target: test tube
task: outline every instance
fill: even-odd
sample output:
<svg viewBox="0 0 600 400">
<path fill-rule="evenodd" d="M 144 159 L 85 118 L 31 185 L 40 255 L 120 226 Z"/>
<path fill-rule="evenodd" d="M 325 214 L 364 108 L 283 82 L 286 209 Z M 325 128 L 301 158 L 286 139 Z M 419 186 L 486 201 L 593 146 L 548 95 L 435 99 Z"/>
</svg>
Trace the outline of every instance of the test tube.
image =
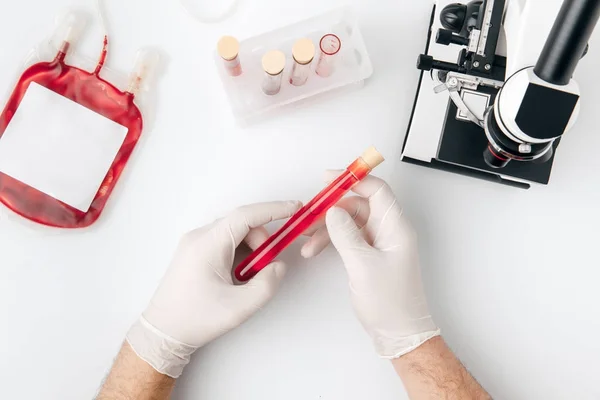
<svg viewBox="0 0 600 400">
<path fill-rule="evenodd" d="M 294 62 L 290 78 L 290 84 L 297 86 L 302 86 L 307 82 L 310 72 L 310 65 L 314 58 L 315 52 L 315 47 L 312 40 L 305 38 L 297 41 L 294 45 L 292 51 Z"/>
<path fill-rule="evenodd" d="M 229 36 L 223 36 L 219 41 L 217 45 L 217 50 L 220 57 L 222 58 L 225 70 L 229 75 L 234 77 L 238 76 L 242 74 L 242 69 L 239 57 L 239 53 L 240 45 L 237 39 L 233 37 Z"/>
<path fill-rule="evenodd" d="M 321 53 L 317 64 L 316 73 L 322 77 L 327 77 L 331 76 L 335 68 L 336 56 L 341 49 L 341 41 L 337 35 L 333 34 L 327 34 L 320 39 L 320 49 Z"/>
<path fill-rule="evenodd" d="M 282 79 L 286 61 L 285 55 L 282 51 L 272 50 L 265 54 L 262 59 L 262 64 L 265 74 L 263 79 L 262 88 L 263 92 L 268 95 L 275 95 L 279 93 L 281 88 Z"/>
<path fill-rule="evenodd" d="M 371 147 L 357 159 L 334 181 L 312 200 L 302 208 L 278 231 L 234 269 L 235 278 L 240 282 L 247 282 L 268 265 L 288 246 L 312 225 L 324 216 L 326 212 L 338 202 L 351 188 L 369 175 L 372 170 L 385 160 L 375 148 Z"/>
</svg>

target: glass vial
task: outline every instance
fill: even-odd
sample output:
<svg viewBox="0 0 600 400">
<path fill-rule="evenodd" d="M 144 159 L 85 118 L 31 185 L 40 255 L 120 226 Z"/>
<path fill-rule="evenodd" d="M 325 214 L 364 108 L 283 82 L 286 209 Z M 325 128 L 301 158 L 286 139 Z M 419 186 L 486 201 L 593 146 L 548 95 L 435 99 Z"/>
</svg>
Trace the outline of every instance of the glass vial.
<svg viewBox="0 0 600 400">
<path fill-rule="evenodd" d="M 285 68 L 286 58 L 284 53 L 280 51 L 274 50 L 266 53 L 262 59 L 262 65 L 265 73 L 262 84 L 262 89 L 265 94 L 270 95 L 275 95 L 280 92 L 283 74 Z"/>
<path fill-rule="evenodd" d="M 224 67 L 226 71 L 229 75 L 234 77 L 238 76 L 242 74 L 242 69 L 239 57 L 239 53 L 240 45 L 237 39 L 233 37 L 229 36 L 223 36 L 219 41 L 217 47 L 218 54 L 222 58 Z"/>
<path fill-rule="evenodd" d="M 289 82 L 295 86 L 302 86 L 307 82 L 310 72 L 310 65 L 314 58 L 315 52 L 315 47 L 311 39 L 304 38 L 297 41 L 294 45 L 292 51 L 294 62 Z"/>
<path fill-rule="evenodd" d="M 335 69 L 336 56 L 341 49 L 341 41 L 338 36 L 331 34 L 326 34 L 320 41 L 320 49 L 321 53 L 319 59 L 316 70 L 317 74 L 322 77 L 328 77 L 332 75 Z"/>
</svg>

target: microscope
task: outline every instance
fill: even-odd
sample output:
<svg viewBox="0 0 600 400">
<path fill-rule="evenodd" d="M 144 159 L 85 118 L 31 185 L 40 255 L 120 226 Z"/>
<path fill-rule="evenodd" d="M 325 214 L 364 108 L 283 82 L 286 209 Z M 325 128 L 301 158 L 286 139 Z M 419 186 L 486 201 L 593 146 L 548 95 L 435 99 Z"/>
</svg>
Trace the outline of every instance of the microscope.
<svg viewBox="0 0 600 400">
<path fill-rule="evenodd" d="M 600 17 L 600 0 L 477 0 L 464 4 L 438 0 L 433 8 L 425 53 L 418 57 L 417 66 L 422 72 L 402 154 L 402 161 L 528 189 L 532 184 L 549 184 L 556 151 L 562 138 L 575 124 L 580 108 L 580 89 L 573 75 L 580 61 L 588 53 L 588 42 Z"/>
</svg>

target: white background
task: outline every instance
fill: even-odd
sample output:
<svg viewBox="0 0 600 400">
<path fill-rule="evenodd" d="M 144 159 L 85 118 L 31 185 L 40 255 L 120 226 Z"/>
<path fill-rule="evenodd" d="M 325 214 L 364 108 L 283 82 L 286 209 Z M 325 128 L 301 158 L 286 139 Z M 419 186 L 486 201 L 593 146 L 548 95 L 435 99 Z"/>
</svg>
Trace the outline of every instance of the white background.
<svg viewBox="0 0 600 400">
<path fill-rule="evenodd" d="M 158 100 L 153 127 L 145 135 L 101 221 L 89 230 L 69 234 L 31 227 L 3 210 L 0 219 L 0 378 L 3 399 L 88 399 L 94 396 L 128 328 L 144 308 L 166 268 L 181 233 L 219 217 L 237 205 L 268 200 L 311 198 L 321 187 L 322 170 L 344 166 L 370 144 L 378 146 L 389 160 L 376 171 L 390 182 L 419 231 L 424 280 L 433 314 L 451 347 L 495 399 L 598 399 L 600 312 L 597 227 L 600 223 L 599 147 L 598 116 L 600 97 L 597 68 L 600 57 L 600 39 L 596 33 L 590 54 L 576 73 L 584 94 L 580 123 L 562 142 L 550 186 L 523 191 L 398 162 L 417 83 L 416 56 L 422 51 L 431 8 L 428 1 L 355 1 L 376 73 L 362 91 L 316 102 L 245 130 L 234 126 L 210 54 L 218 38 L 225 33 L 246 37 L 302 19 L 344 3 L 340 0 L 243 0 L 236 16 L 217 26 L 203 26 L 190 19 L 175 0 L 106 0 L 113 41 L 108 66 L 127 72 L 137 48 L 151 44 L 163 50 L 167 63 L 157 90 Z M 388 362 L 378 360 L 351 309 L 344 270 L 337 255 L 331 250 L 311 262 L 301 260 L 297 244 L 283 255 L 293 268 L 277 298 L 246 325 L 199 351 L 176 388 L 174 399 L 398 400 L 407 396 Z M 26 52 L 53 30 L 53 15 L 76 0 L 23 0 L 7 3 L 0 14 L 0 94 L 8 94 L 14 84 Z M 77 48 L 94 59 L 102 45 L 97 21 Z M 92 1 L 79 1 L 91 12 Z"/>
</svg>

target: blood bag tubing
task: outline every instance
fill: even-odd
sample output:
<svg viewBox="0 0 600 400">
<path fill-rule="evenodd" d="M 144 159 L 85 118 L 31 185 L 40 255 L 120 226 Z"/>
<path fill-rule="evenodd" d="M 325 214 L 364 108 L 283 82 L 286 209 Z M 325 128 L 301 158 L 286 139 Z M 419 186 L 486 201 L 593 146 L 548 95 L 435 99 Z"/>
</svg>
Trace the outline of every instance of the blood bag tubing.
<svg viewBox="0 0 600 400">
<path fill-rule="evenodd" d="M 36 47 L 28 56 L 25 65 L 25 71 L 21 74 L 7 100 L 0 108 L 0 138 L 4 134 L 32 82 L 44 87 L 127 128 L 127 133 L 119 150 L 99 188 L 88 212 L 81 211 L 0 172 L 0 203 L 15 213 L 34 223 L 50 227 L 71 229 L 89 227 L 99 218 L 139 140 L 142 132 L 148 130 L 144 123 L 141 109 L 147 110 L 147 103 L 153 102 L 148 95 L 150 78 L 158 62 L 158 53 L 148 50 L 139 52 L 135 67 L 129 78 L 105 67 L 108 45 L 108 36 L 104 36 L 102 51 L 99 59 L 93 60 L 77 55 L 75 45 L 85 26 L 84 14 L 71 11 L 64 16 L 51 39 Z M 144 118 L 150 113 L 144 112 Z"/>
<path fill-rule="evenodd" d="M 332 207 L 359 182 L 368 176 L 375 167 L 382 163 L 384 159 L 376 149 L 371 147 L 357 159 L 336 179 L 301 209 L 279 230 L 249 256 L 237 266 L 234 272 L 235 278 L 240 282 L 247 282 L 268 265 L 288 246 L 316 222 L 324 216 L 328 210 Z"/>
</svg>

